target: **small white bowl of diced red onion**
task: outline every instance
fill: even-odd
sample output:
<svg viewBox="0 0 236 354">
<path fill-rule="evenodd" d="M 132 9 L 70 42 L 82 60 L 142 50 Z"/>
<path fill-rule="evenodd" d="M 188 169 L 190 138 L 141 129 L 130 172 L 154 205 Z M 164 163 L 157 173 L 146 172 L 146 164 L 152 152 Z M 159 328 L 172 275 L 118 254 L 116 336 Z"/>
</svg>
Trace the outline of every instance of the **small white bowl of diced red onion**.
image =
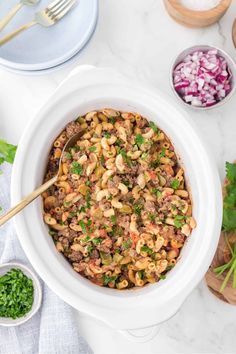
<svg viewBox="0 0 236 354">
<path fill-rule="evenodd" d="M 174 62 L 171 68 L 171 86 L 176 96 L 187 106 L 197 109 L 210 109 L 216 107 L 218 107 L 230 99 L 235 91 L 235 73 L 236 75 L 235 63 L 229 55 L 221 49 L 206 45 L 197 45 L 189 48 L 180 53 Z"/>
</svg>

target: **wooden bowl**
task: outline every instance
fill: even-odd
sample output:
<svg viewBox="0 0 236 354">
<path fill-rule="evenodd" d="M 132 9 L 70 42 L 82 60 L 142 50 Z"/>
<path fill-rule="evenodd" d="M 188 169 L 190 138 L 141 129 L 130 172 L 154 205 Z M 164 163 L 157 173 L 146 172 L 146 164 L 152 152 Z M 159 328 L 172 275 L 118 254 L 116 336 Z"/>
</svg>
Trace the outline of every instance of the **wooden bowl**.
<svg viewBox="0 0 236 354">
<path fill-rule="evenodd" d="M 220 20 L 220 19 L 225 13 L 228 9 L 230 5 L 232 0 L 221 0 L 218 5 L 208 10 L 201 11 L 197 11 L 189 9 L 182 5 L 180 0 L 163 0 L 167 11 L 172 18 L 179 23 L 185 26 L 195 28 L 207 27 L 215 23 Z"/>
</svg>

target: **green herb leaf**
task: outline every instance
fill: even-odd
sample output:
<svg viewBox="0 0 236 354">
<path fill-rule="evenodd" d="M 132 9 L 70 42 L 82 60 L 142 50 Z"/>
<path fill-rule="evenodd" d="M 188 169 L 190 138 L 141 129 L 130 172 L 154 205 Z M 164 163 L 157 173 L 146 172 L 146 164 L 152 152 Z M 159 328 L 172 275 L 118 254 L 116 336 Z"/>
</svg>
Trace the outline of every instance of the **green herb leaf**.
<svg viewBox="0 0 236 354">
<path fill-rule="evenodd" d="M 145 245 L 141 247 L 141 252 L 145 252 L 149 255 L 150 255 L 154 252 L 147 246 Z"/>
<path fill-rule="evenodd" d="M 103 283 L 106 287 L 110 282 L 114 282 L 117 278 L 117 276 L 109 276 L 105 274 L 103 276 Z"/>
<path fill-rule="evenodd" d="M 135 214 L 140 215 L 141 215 L 141 212 L 143 208 L 143 205 L 141 203 L 137 204 L 139 203 L 135 204 L 134 203 L 133 209 L 135 213 Z"/>
<path fill-rule="evenodd" d="M 89 146 L 89 151 L 94 152 L 96 151 L 96 146 L 91 146 L 90 148 Z"/>
<path fill-rule="evenodd" d="M 159 133 L 159 129 L 157 127 L 154 122 L 150 121 L 152 122 L 149 122 L 149 126 L 152 128 L 155 133 Z"/>
<path fill-rule="evenodd" d="M 106 139 L 109 139 L 111 136 L 111 134 L 107 132 L 105 132 L 104 135 Z"/>
<path fill-rule="evenodd" d="M 91 239 L 92 243 L 94 243 L 96 245 L 100 244 L 103 240 L 102 238 L 93 238 Z"/>
<path fill-rule="evenodd" d="M 143 143 L 144 145 L 145 139 L 141 134 L 137 134 L 135 137 L 135 144 L 139 146 L 141 146 Z"/>
<path fill-rule="evenodd" d="M 129 249 L 130 248 L 132 244 L 132 241 L 129 237 L 129 239 L 123 242 L 122 245 L 124 249 Z"/>
<path fill-rule="evenodd" d="M 71 169 L 71 173 L 81 175 L 83 171 L 83 168 L 82 167 L 78 162 L 74 161 L 73 163 L 72 161 L 71 167 L 72 165 Z"/>
<path fill-rule="evenodd" d="M 175 190 L 179 188 L 180 182 L 176 179 L 174 179 L 170 184 L 171 188 L 173 188 Z"/>
<path fill-rule="evenodd" d="M 177 228 L 181 228 L 184 224 L 184 222 L 185 216 L 181 215 L 176 215 L 174 219 L 174 224 Z"/>
</svg>

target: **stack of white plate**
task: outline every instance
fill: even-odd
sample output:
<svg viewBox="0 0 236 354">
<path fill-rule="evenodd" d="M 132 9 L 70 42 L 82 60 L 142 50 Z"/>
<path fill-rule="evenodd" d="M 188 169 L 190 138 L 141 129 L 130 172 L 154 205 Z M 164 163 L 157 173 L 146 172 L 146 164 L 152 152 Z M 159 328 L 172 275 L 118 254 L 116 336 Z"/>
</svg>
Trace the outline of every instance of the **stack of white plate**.
<svg viewBox="0 0 236 354">
<path fill-rule="evenodd" d="M 4 67 L 9 70 L 16 71 L 26 74 L 35 74 L 46 73 L 66 63 L 74 58 L 90 39 L 96 26 L 98 11 L 98 0 L 79 0 L 74 7 L 63 19 L 53 26 L 45 28 L 37 25 L 27 30 L 4 45 L 0 46 L 0 66 Z M 40 0 L 36 6 L 23 6 L 16 15 L 0 34 L 1 37 L 14 30 L 23 24 L 31 21 L 34 17 L 34 13 L 47 7 L 52 0 Z M 0 18 L 3 18 L 13 6 L 17 4 L 20 0 L 5 0 L 0 2 Z"/>
</svg>

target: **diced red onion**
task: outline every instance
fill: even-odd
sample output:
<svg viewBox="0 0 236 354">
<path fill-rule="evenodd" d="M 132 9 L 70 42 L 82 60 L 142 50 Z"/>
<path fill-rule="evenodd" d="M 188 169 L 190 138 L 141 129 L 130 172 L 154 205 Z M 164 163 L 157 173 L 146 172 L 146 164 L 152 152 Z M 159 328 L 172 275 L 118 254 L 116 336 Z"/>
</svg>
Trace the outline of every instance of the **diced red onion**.
<svg viewBox="0 0 236 354">
<path fill-rule="evenodd" d="M 232 74 L 226 61 L 218 52 L 216 49 L 211 49 L 207 51 L 196 51 L 191 54 L 188 54 L 175 68 L 173 74 L 173 81 L 175 89 L 183 100 L 187 103 L 193 105 L 193 106 L 204 107 L 212 106 L 226 97 L 231 90 L 231 84 Z"/>
</svg>

